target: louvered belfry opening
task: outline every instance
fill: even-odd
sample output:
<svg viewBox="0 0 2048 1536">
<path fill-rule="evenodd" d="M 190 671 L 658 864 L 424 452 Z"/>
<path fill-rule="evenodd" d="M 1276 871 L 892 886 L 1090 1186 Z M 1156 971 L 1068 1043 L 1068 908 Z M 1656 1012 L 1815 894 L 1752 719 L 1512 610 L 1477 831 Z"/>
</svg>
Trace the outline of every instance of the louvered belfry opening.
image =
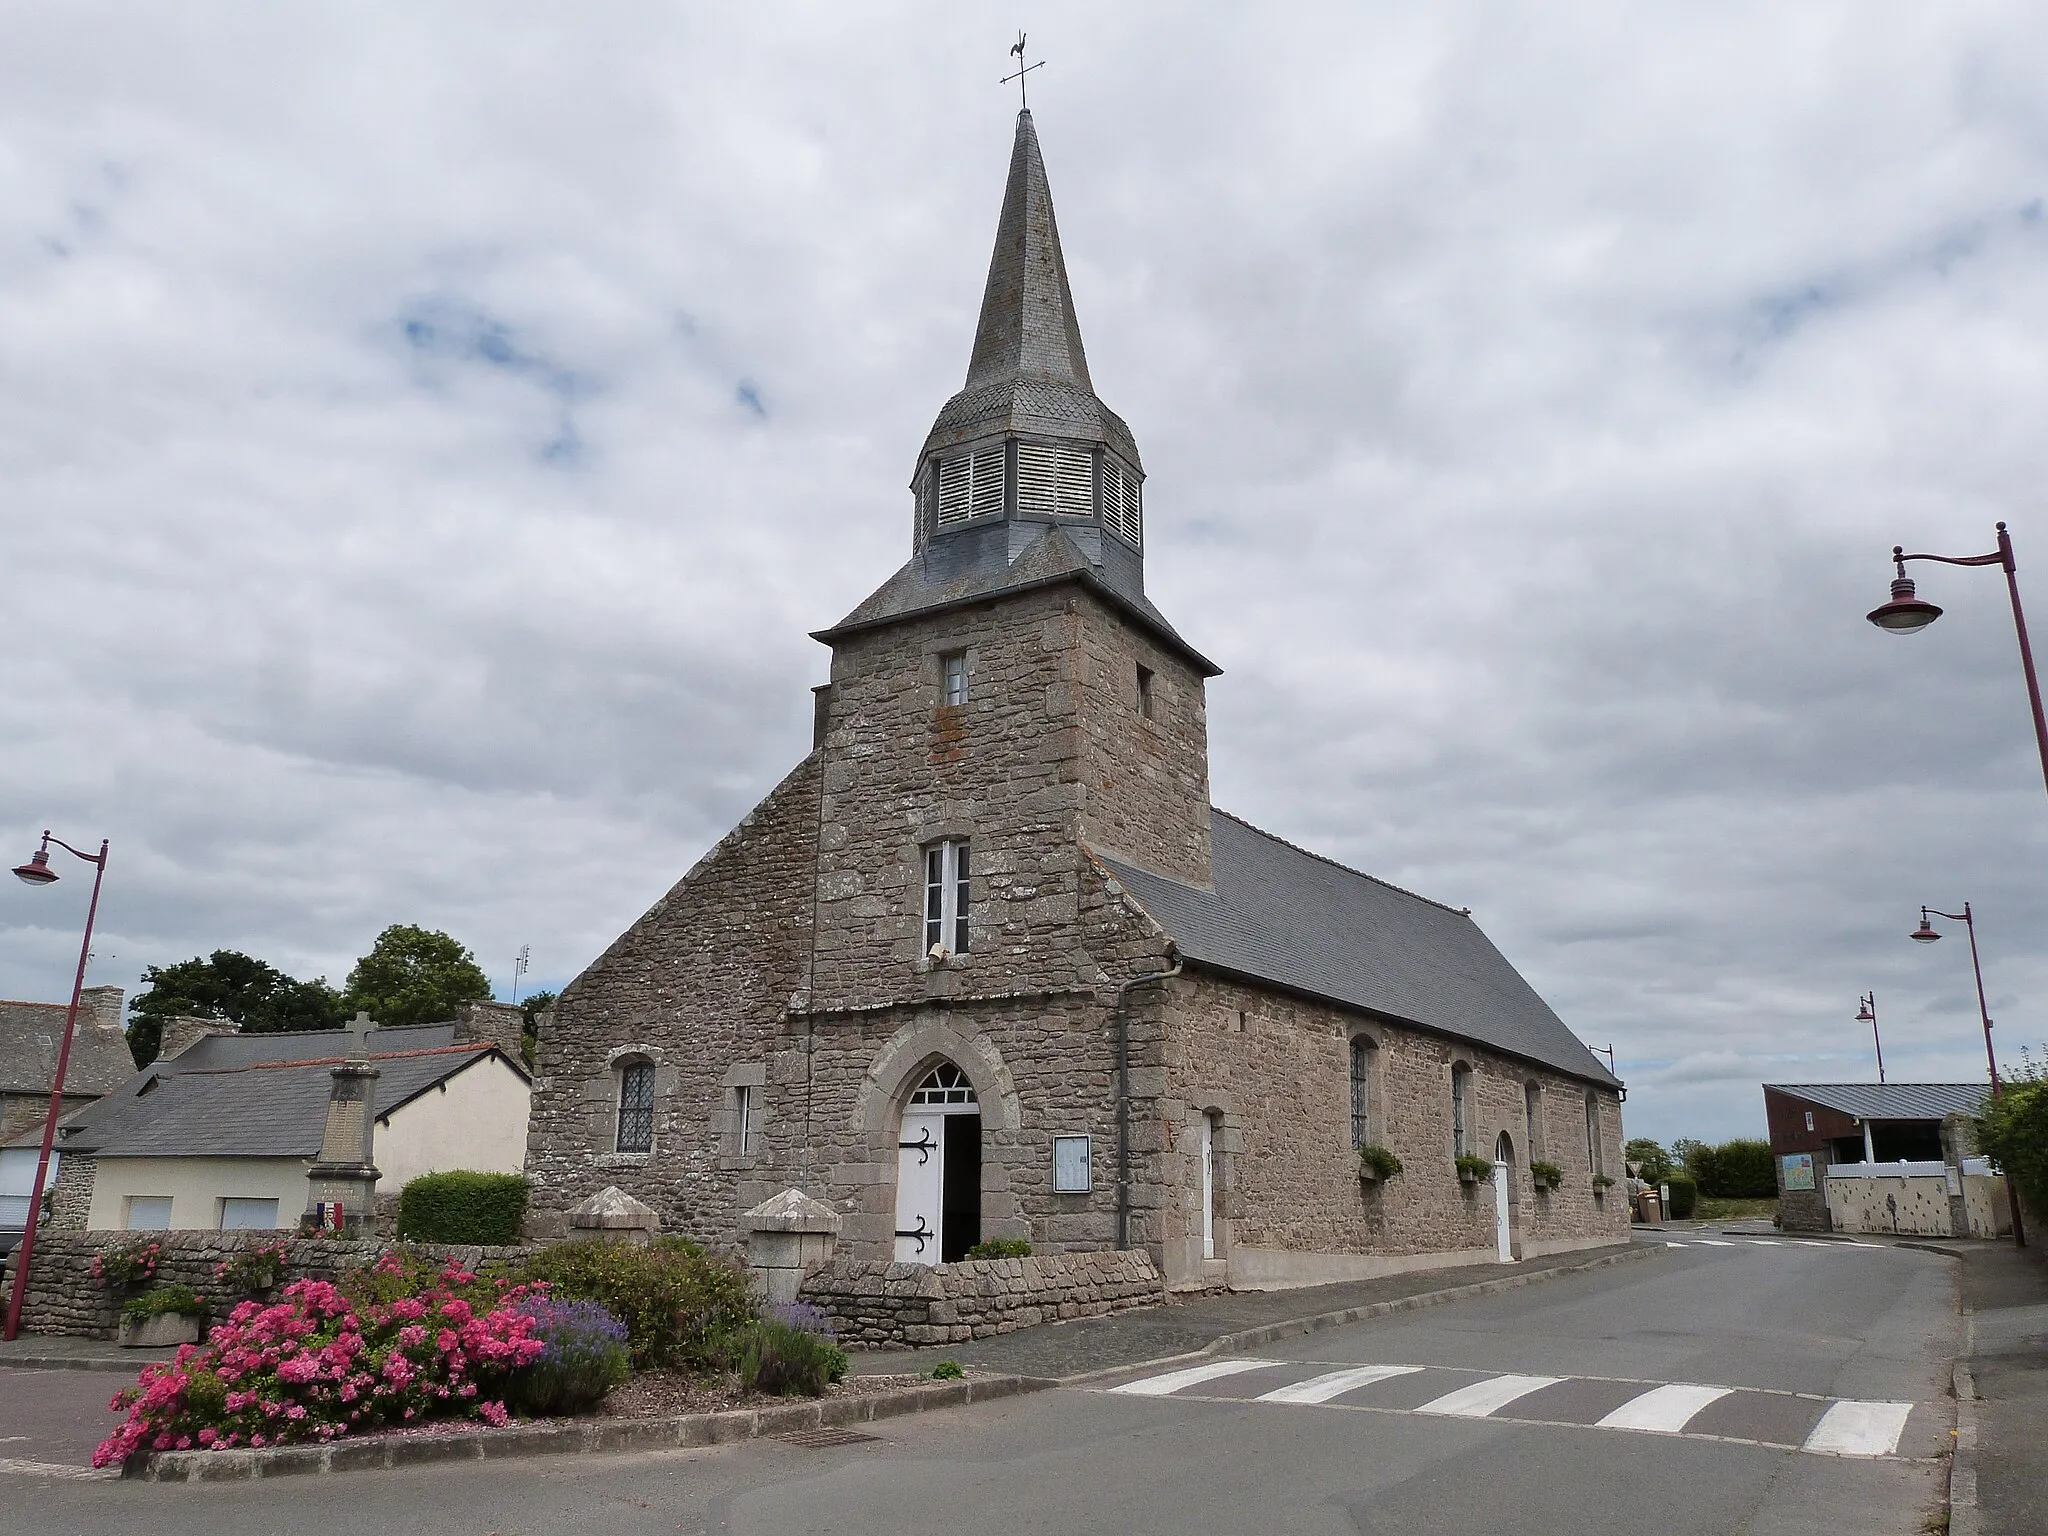
<svg viewBox="0 0 2048 1536">
<path fill-rule="evenodd" d="M 1142 588 L 1142 466 L 1128 426 L 1094 393 L 1035 129 L 1028 111 L 1019 114 L 1011 164 L 965 385 L 945 406 L 925 444 L 913 482 L 918 510 L 917 546 L 1002 523 L 1052 525 L 1066 530 L 1092 564 L 1116 567 L 1116 581 Z"/>
</svg>

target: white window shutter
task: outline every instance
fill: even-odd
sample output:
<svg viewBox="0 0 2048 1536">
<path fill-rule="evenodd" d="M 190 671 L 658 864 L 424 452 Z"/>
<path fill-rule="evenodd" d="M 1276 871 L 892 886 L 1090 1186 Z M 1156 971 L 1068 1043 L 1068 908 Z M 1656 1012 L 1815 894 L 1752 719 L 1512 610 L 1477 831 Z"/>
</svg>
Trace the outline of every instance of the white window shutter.
<svg viewBox="0 0 2048 1536">
<path fill-rule="evenodd" d="M 971 516 L 978 518 L 986 516 L 999 516 L 1003 510 L 1005 449 L 999 445 L 976 451 L 972 456 L 972 483 Z"/>
<path fill-rule="evenodd" d="M 937 526 L 942 528 L 966 521 L 971 515 L 971 461 L 966 455 L 944 461 L 939 468 Z"/>
<path fill-rule="evenodd" d="M 1057 493 L 1059 452 L 1052 445 L 1020 442 L 1018 446 L 1018 510 L 1020 514 L 1048 515 L 1060 510 Z"/>
</svg>

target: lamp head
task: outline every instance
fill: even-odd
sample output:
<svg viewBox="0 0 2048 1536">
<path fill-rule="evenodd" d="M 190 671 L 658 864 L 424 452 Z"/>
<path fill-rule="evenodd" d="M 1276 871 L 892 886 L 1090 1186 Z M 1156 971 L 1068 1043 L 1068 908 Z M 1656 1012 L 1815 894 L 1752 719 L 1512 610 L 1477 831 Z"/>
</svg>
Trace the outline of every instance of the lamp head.
<svg viewBox="0 0 2048 1536">
<path fill-rule="evenodd" d="M 1856 1018 L 1856 1022 L 1875 1022 L 1875 1016 L 1867 1000 L 1862 1005 Z"/>
<path fill-rule="evenodd" d="M 1883 630 L 1897 634 L 1915 633 L 1931 625 L 1944 611 L 1939 607 L 1916 597 L 1914 580 L 1901 574 L 1892 582 L 1890 600 L 1871 611 L 1867 616 L 1869 622 Z"/>
<path fill-rule="evenodd" d="M 1931 943 L 1940 940 L 1941 934 L 1932 928 L 1927 909 L 1923 907 L 1920 927 L 1908 936 L 1916 942 Z"/>
<path fill-rule="evenodd" d="M 43 886 L 57 881 L 59 877 L 56 871 L 50 867 L 46 839 L 43 845 L 36 850 L 28 863 L 14 868 L 13 873 L 25 883 L 36 886 Z"/>
</svg>

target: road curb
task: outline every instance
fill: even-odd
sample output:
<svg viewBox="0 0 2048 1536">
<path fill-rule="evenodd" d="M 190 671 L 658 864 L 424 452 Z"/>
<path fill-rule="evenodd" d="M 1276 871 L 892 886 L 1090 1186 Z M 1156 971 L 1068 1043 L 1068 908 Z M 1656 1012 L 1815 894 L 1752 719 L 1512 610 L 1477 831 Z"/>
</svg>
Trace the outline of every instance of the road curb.
<svg viewBox="0 0 2048 1536">
<path fill-rule="evenodd" d="M 666 1417 L 527 1424 L 505 1429 L 482 1428 L 412 1436 L 377 1435 L 343 1438 L 326 1444 L 155 1453 L 134 1459 L 122 1475 L 148 1482 L 217 1482 L 388 1469 L 455 1462 L 557 1454 L 613 1454 L 701 1447 L 820 1428 L 853 1426 L 929 1410 L 1003 1398 L 1048 1388 L 1056 1383 L 1035 1378 L 1005 1375 L 926 1383 L 873 1395 L 804 1401 L 769 1407 Z"/>
<path fill-rule="evenodd" d="M 1956 1404 L 1956 1423 L 1948 1489 L 1948 1536 L 1982 1536 L 1983 1527 L 1978 1502 L 1978 1431 L 1974 1377 L 1969 1365 L 1974 1352 L 1974 1319 L 1966 1311 L 1963 1355 L 1952 1367 L 1952 1383 Z"/>
<path fill-rule="evenodd" d="M 1550 1280 L 1657 1257 L 1665 1252 L 1662 1247 L 1632 1244 L 1626 1250 L 1579 1263 L 1482 1281 L 1350 1308 L 1286 1320 L 1221 1336 L 1202 1348 L 1148 1360 L 1100 1368 L 1059 1378 L 1057 1386 L 1082 1386 L 1135 1371 L 1159 1369 L 1196 1362 L 1230 1351 L 1247 1349 L 1293 1337 L 1406 1312 L 1509 1291 Z"/>
</svg>

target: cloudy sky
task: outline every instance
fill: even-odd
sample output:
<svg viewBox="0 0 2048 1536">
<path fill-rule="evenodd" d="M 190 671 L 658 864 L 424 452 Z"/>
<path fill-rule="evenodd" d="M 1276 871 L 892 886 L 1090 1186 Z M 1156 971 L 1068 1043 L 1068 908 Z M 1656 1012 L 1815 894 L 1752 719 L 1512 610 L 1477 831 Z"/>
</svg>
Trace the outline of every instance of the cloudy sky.
<svg viewBox="0 0 2048 1536">
<path fill-rule="evenodd" d="M 14 863 L 41 828 L 114 847 L 91 979 L 133 986 L 142 967 L 228 946 L 334 980 L 394 920 L 451 930 L 509 992 L 514 952 L 532 945 L 532 987 L 571 978 L 801 756 L 827 653 L 807 638 L 881 583 L 908 547 L 912 456 L 964 369 L 1012 134 L 1005 49 L 1021 23 L 1048 60 L 1032 91 L 1096 386 L 1133 425 L 1149 471 L 1149 591 L 1187 637 L 1227 669 L 1210 691 L 1215 800 L 1251 821 L 1474 914 L 1584 1039 L 1615 1050 L 1634 1134 L 1760 1133 L 1759 1081 L 1870 1077 L 1856 996 L 1876 989 L 1894 1077 L 1982 1078 L 1966 941 L 1909 945 L 1920 902 L 1975 905 L 2002 1051 L 2048 1037 L 2048 813 L 1998 573 L 1919 567 L 1945 621 L 1910 641 L 1871 630 L 1891 545 L 1976 554 L 2006 517 L 2048 636 L 2048 11 L 2020 3 L 1653 6 L 981 4 L 137 6 L 13 2 L 0 57 L 0 556 L 10 613 L 0 660 L 0 838 Z M 59 887 L 0 889 L 0 996 L 66 996 L 91 871 L 68 861 Z"/>
</svg>

